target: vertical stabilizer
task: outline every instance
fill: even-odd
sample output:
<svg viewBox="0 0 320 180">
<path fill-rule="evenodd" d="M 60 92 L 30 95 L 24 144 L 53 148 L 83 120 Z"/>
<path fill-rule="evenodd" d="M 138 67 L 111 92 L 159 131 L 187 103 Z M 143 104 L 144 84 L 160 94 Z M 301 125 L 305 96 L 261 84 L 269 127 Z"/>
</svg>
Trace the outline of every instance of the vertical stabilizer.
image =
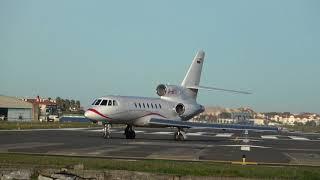
<svg viewBox="0 0 320 180">
<path fill-rule="evenodd" d="M 201 51 L 198 51 L 191 64 L 183 81 L 182 82 L 181 86 L 185 87 L 186 88 L 191 87 L 198 86 L 200 82 L 200 80 L 202 69 L 204 58 L 205 54 L 204 51 L 200 50 Z"/>
</svg>

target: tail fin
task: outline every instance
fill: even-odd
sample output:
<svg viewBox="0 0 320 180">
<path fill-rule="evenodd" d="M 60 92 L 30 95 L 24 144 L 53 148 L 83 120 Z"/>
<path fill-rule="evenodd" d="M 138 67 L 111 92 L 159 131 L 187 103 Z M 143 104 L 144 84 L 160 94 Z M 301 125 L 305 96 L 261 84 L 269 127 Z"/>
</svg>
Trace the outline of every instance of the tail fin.
<svg viewBox="0 0 320 180">
<path fill-rule="evenodd" d="M 205 54 L 204 51 L 200 50 L 201 51 L 198 51 L 192 62 L 192 63 L 189 68 L 185 77 L 181 84 L 181 86 L 186 88 L 189 87 L 198 86 L 200 82 L 200 80 L 202 69 L 204 58 Z"/>
<path fill-rule="evenodd" d="M 202 69 L 203 64 L 205 55 L 204 51 L 198 51 L 192 62 L 186 75 L 184 79 L 181 84 L 181 86 L 187 89 L 188 89 L 188 91 L 189 97 L 190 97 L 195 100 L 197 97 L 198 91 L 199 89 L 212 90 L 224 91 L 228 92 L 244 94 L 251 94 L 250 92 L 234 90 L 220 88 L 214 87 L 209 87 L 199 86 Z"/>
</svg>

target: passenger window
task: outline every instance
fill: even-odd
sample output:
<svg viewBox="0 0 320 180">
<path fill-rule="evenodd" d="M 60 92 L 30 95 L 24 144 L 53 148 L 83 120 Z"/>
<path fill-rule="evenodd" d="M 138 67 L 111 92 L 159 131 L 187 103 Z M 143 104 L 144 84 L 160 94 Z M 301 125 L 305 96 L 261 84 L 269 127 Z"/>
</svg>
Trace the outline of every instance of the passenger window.
<svg viewBox="0 0 320 180">
<path fill-rule="evenodd" d="M 160 110 L 162 108 L 161 105 L 162 104 L 159 104 Z"/>
<path fill-rule="evenodd" d="M 108 102 L 108 106 L 112 106 L 112 100 L 109 100 Z"/>
<path fill-rule="evenodd" d="M 95 103 L 97 100 L 96 98 L 92 104 L 93 105 L 95 105 Z"/>
<path fill-rule="evenodd" d="M 118 104 L 116 100 L 113 100 L 113 106 L 118 106 Z"/>
<path fill-rule="evenodd" d="M 153 104 L 151 102 L 151 106 L 153 110 Z"/>
<path fill-rule="evenodd" d="M 108 101 L 109 100 L 103 100 L 100 105 L 102 106 L 103 104 L 103 106 L 107 105 Z"/>
<path fill-rule="evenodd" d="M 147 102 L 147 106 L 149 109 L 149 104 Z"/>
<path fill-rule="evenodd" d="M 134 104 L 137 109 L 137 104 L 135 102 Z"/>
<path fill-rule="evenodd" d="M 145 104 L 143 102 L 143 106 L 145 109 Z"/>
<path fill-rule="evenodd" d="M 155 108 L 157 109 L 157 104 L 155 104 Z"/>
<path fill-rule="evenodd" d="M 139 102 L 139 106 L 141 109 L 141 104 Z"/>
</svg>

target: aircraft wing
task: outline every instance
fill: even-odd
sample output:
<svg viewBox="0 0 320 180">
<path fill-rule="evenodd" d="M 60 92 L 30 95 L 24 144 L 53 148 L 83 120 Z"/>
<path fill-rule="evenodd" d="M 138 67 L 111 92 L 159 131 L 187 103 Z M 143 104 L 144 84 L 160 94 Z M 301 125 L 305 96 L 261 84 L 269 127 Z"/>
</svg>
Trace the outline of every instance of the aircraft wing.
<svg viewBox="0 0 320 180">
<path fill-rule="evenodd" d="M 151 118 L 149 124 L 151 125 L 155 125 L 171 127 L 189 128 L 206 129 L 215 129 L 234 130 L 241 130 L 260 131 L 276 131 L 280 130 L 276 127 L 268 126 L 256 126 L 250 125 L 230 124 L 217 124 L 201 123 L 185 121 L 173 120 L 161 119 Z"/>
</svg>

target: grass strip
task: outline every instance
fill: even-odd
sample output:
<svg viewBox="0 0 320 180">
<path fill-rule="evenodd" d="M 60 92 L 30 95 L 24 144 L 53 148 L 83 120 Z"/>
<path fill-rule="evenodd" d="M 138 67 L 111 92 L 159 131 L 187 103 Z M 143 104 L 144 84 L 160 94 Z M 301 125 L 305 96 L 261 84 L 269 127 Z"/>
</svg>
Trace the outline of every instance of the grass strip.
<svg viewBox="0 0 320 180">
<path fill-rule="evenodd" d="M 123 170 L 156 173 L 168 174 L 186 176 L 188 175 L 193 176 L 207 176 L 230 177 L 258 178 L 269 179 L 319 179 L 320 175 L 320 168 L 318 167 L 281 166 L 264 166 L 260 165 L 256 166 L 244 165 L 237 165 L 217 163 L 207 162 L 189 162 L 165 160 L 138 160 L 132 161 L 97 158 L 57 156 L 35 155 L 15 154 L 8 153 L 2 153 L 0 156 L 0 165 L 11 164 L 17 164 L 25 166 L 32 165 L 43 166 L 66 167 L 78 164 L 84 164 L 85 169 L 98 170 Z"/>
</svg>

